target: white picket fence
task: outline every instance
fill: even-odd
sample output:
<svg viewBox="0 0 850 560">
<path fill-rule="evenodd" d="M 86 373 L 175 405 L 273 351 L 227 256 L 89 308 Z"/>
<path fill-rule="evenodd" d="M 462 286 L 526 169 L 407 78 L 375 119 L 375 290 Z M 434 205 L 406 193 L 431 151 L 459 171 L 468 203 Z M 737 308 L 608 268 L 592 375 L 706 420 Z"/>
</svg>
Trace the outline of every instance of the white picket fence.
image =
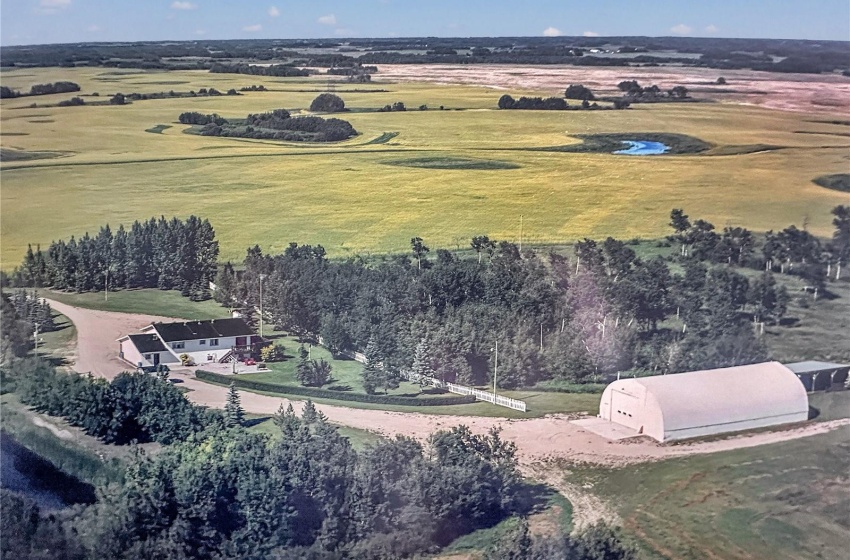
<svg viewBox="0 0 850 560">
<path fill-rule="evenodd" d="M 472 395 L 478 400 L 488 402 L 523 412 L 526 412 L 527 406 L 525 402 L 518 400 L 465 386 L 442 381 L 437 379 L 428 377 L 422 378 L 410 372 L 408 375 L 410 382 L 420 382 L 420 379 L 427 383 L 439 388 L 443 388 L 452 393 L 463 395 Z"/>
</svg>

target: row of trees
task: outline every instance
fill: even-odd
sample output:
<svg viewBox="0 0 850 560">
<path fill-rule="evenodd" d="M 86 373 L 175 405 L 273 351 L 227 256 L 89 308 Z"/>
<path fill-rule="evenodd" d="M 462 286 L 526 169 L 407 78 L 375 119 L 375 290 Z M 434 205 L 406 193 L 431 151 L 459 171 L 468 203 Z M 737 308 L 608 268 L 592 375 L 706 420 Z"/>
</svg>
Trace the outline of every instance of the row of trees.
<svg viewBox="0 0 850 560">
<path fill-rule="evenodd" d="M 50 306 L 36 294 L 18 291 L 8 296 L 4 294 L 0 295 L 0 360 L 0 364 L 7 364 L 15 358 L 20 358 L 26 356 L 35 343 L 34 335 L 37 327 L 39 333 L 49 332 L 56 329 Z"/>
<path fill-rule="evenodd" d="M 304 77 L 309 76 L 310 72 L 305 68 L 299 68 L 293 65 L 284 64 L 258 65 L 244 63 L 240 64 L 227 64 L 215 63 L 210 68 L 210 73 L 233 73 L 251 75 L 281 77 Z"/>
<path fill-rule="evenodd" d="M 60 372 L 43 361 L 30 359 L 16 362 L 4 368 L 4 390 L 15 390 L 22 402 L 41 412 L 66 419 L 69 424 L 80 427 L 88 434 L 112 444 L 155 441 L 165 444 L 186 440 L 191 434 L 201 432 L 212 424 L 220 426 L 224 421 L 221 413 L 206 410 L 189 403 L 181 392 L 163 376 L 156 377 L 143 373 L 121 373 L 110 382 L 87 375 Z"/>
<path fill-rule="evenodd" d="M 366 390 L 390 389 L 409 371 L 423 367 L 441 379 L 469 384 L 490 382 L 496 340 L 500 343 L 498 384 L 505 388 L 531 385 L 543 379 L 591 380 L 602 374 L 637 367 L 659 372 L 756 362 L 767 357 L 764 348 L 755 338 L 748 320 L 775 321 L 782 316 L 788 298 L 769 272 L 753 282 L 725 266 L 707 266 L 692 258 L 684 263 L 685 273 L 673 274 L 664 258 L 640 259 L 627 244 L 610 238 L 601 244 L 589 239 L 576 244 L 574 260 L 554 253 L 543 255 L 527 250 L 521 254 L 516 244 L 476 235 L 471 244 L 478 254 L 476 259 L 463 259 L 446 250 L 437 250 L 435 260 L 428 260 L 429 249 L 420 238 L 411 239 L 411 257 L 400 256 L 369 263 L 355 259 L 342 262 L 328 262 L 321 247 L 291 245 L 282 255 L 266 256 L 257 246 L 249 251 L 239 276 L 226 266 L 219 277 L 216 298 L 223 302 L 243 302 L 258 305 L 258 276 L 264 274 L 264 308 L 276 325 L 307 336 L 319 333 L 332 352 L 364 350 L 368 359 L 362 378 Z M 680 321 L 677 331 L 663 324 L 675 315 Z"/>
<path fill-rule="evenodd" d="M 54 83 L 40 84 L 33 85 L 28 93 L 22 93 L 5 86 L 0 86 L 0 99 L 7 98 L 14 98 L 24 96 L 33 96 L 75 92 L 80 91 L 80 86 L 74 82 L 66 81 L 59 81 Z"/>
<path fill-rule="evenodd" d="M 135 221 L 129 229 L 120 226 L 114 233 L 107 224 L 94 237 L 86 233 L 82 237 L 52 242 L 46 251 L 29 246 L 22 264 L 11 274 L 10 283 L 19 286 L 44 287 L 81 292 L 103 290 L 108 283 L 111 288 L 145 288 L 178 289 L 183 295 L 197 299 L 209 299 L 208 283 L 215 277 L 219 249 L 214 230 L 208 221 L 191 215 L 184 221 L 177 218 L 167 220 L 163 217 L 142 222 Z"/>
</svg>

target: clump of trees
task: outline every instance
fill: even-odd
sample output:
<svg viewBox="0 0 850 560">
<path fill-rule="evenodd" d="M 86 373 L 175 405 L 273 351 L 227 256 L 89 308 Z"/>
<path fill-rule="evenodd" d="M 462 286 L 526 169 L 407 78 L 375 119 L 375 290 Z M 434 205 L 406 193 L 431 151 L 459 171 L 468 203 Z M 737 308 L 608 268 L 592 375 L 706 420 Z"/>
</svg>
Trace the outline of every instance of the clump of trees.
<svg viewBox="0 0 850 560">
<path fill-rule="evenodd" d="M 668 100 L 683 100 L 689 98 L 689 90 L 684 86 L 676 86 L 665 92 L 657 85 L 653 85 L 646 87 L 641 86 L 636 80 L 627 80 L 620 82 L 617 86 L 619 90 L 623 92 L 629 101 L 634 102 L 654 102 Z"/>
<path fill-rule="evenodd" d="M 524 96 L 516 100 L 511 96 L 507 94 L 501 96 L 498 102 L 498 108 L 503 109 L 538 110 L 565 110 L 569 107 L 567 103 L 564 99 L 556 97 L 543 98 L 541 97 L 528 97 Z"/>
<path fill-rule="evenodd" d="M 253 85 L 240 88 L 240 92 L 241 91 L 261 92 L 268 91 L 266 87 L 265 86 L 261 84 L 262 85 Z"/>
<path fill-rule="evenodd" d="M 186 440 L 191 434 L 200 432 L 212 424 L 221 424 L 221 413 L 208 411 L 189 403 L 181 392 L 163 376 L 154 376 L 143 373 L 121 373 L 110 382 L 87 375 L 60 372 L 42 361 L 31 359 L 17 362 L 4 369 L 4 382 L 11 384 L 23 403 L 41 412 L 66 419 L 69 424 L 80 427 L 88 434 L 112 444 L 155 441 L 165 444 Z"/>
<path fill-rule="evenodd" d="M 392 104 L 388 104 L 378 110 L 378 112 L 402 112 L 407 110 L 403 102 L 397 101 Z"/>
<path fill-rule="evenodd" d="M 142 288 L 179 289 L 183 295 L 195 299 L 208 299 L 210 295 L 208 290 L 209 282 L 215 278 L 219 246 L 210 222 L 191 215 L 184 221 L 174 218 L 167 220 L 163 217 L 142 222 L 135 221 L 128 230 L 122 225 L 114 233 L 107 224 L 93 237 L 87 233 L 80 237 L 52 242 L 45 252 L 38 245 L 34 251 L 30 245 L 21 265 L 10 275 L 11 285 L 29 287 L 50 287 L 54 289 L 82 292 L 103 290 L 108 282 L 110 289 L 127 288 Z"/>
<path fill-rule="evenodd" d="M 73 82 L 67 81 L 59 81 L 54 83 L 40 84 L 33 85 L 28 93 L 22 93 L 5 86 L 0 86 L 0 98 L 14 98 L 24 96 L 34 96 L 76 92 L 81 90 L 79 85 Z"/>
<path fill-rule="evenodd" d="M 311 112 L 340 112 L 345 111 L 345 104 L 342 98 L 336 95 L 329 93 L 322 93 L 311 102 L 310 109 Z"/>
<path fill-rule="evenodd" d="M 85 105 L 85 101 L 80 97 L 73 97 L 72 99 L 60 101 L 57 105 L 61 107 L 76 106 L 80 106 Z"/>
<path fill-rule="evenodd" d="M 207 136 L 235 137 L 292 141 L 331 142 L 344 140 L 354 136 L 358 133 L 348 121 L 335 118 L 326 119 L 314 116 L 294 117 L 285 109 L 277 109 L 270 112 L 258 114 L 249 114 L 244 121 L 209 122 L 201 129 L 200 134 Z"/>
<path fill-rule="evenodd" d="M 580 84 L 570 84 L 565 91 L 565 98 L 570 99 L 593 101 L 596 99 L 595 96 L 590 89 Z"/>
<path fill-rule="evenodd" d="M 0 364 L 9 364 L 13 358 L 25 357 L 34 344 L 34 334 L 55 331 L 56 327 L 50 305 L 34 292 L 21 290 L 13 292 L 9 295 L 5 294 L 0 295 L 2 306 L 0 310 Z"/>
<path fill-rule="evenodd" d="M 206 125 L 212 123 L 221 126 L 227 124 L 227 120 L 217 114 L 204 114 L 197 112 L 185 112 L 180 114 L 178 119 L 180 123 L 194 125 Z"/>
</svg>

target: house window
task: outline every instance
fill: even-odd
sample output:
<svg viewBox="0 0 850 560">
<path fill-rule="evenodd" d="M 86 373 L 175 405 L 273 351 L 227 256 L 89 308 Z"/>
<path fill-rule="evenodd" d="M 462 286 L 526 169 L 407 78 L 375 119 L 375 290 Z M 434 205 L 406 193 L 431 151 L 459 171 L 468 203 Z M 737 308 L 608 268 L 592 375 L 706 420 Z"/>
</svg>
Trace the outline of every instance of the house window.
<svg viewBox="0 0 850 560">
<path fill-rule="evenodd" d="M 183 341 L 178 341 L 176 342 L 172 342 L 171 346 L 172 346 L 173 349 L 181 349 L 185 348 L 185 342 Z"/>
<path fill-rule="evenodd" d="M 219 344 L 219 340 L 217 339 L 210 339 L 210 346 L 218 346 Z"/>
<path fill-rule="evenodd" d="M 151 354 L 145 354 L 144 357 L 145 360 L 150 361 L 151 359 Z"/>
<path fill-rule="evenodd" d="M 206 345 L 206 339 L 202 339 L 200 340 L 199 341 L 199 345 Z"/>
</svg>

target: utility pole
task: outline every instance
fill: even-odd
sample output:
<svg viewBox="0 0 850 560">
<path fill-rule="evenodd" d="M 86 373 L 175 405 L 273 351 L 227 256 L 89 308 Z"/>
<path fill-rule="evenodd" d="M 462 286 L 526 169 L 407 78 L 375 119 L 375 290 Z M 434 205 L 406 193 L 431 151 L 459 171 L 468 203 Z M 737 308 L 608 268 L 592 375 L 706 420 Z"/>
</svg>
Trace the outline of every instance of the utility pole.
<svg viewBox="0 0 850 560">
<path fill-rule="evenodd" d="M 34 327 L 34 353 L 36 360 L 38 357 L 38 344 L 39 340 L 38 336 L 39 332 L 39 327 L 37 323 Z"/>
<path fill-rule="evenodd" d="M 496 395 L 497 377 L 498 359 L 498 341 L 496 341 L 495 348 L 495 354 L 494 373 L 493 388 L 494 398 L 494 402 Z"/>
<path fill-rule="evenodd" d="M 263 336 L 263 293 L 262 291 L 263 281 L 266 276 L 265 274 L 259 274 L 259 287 L 260 307 L 259 320 L 260 330 L 260 334 L 261 339 Z"/>
<path fill-rule="evenodd" d="M 543 323 L 541 323 L 540 328 L 540 350 L 542 353 L 543 349 Z"/>
<path fill-rule="evenodd" d="M 108 302 L 108 291 L 109 271 L 109 267 L 107 267 L 104 273 L 105 275 L 105 301 Z"/>
<path fill-rule="evenodd" d="M 523 227 L 523 215 L 521 215 L 520 218 L 520 227 L 519 244 L 519 248 L 520 254 L 522 251 L 522 247 Z"/>
</svg>

